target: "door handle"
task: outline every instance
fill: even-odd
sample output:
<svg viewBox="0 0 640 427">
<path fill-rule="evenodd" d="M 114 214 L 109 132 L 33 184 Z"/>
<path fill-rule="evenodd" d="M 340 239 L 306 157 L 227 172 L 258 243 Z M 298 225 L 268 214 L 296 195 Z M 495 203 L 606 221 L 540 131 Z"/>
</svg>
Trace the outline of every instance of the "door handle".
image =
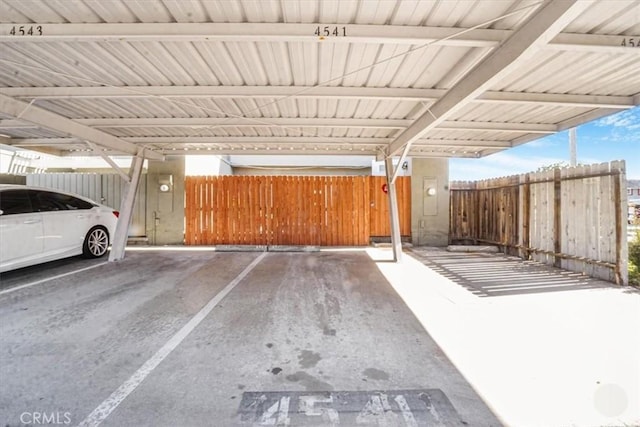
<svg viewBox="0 0 640 427">
<path fill-rule="evenodd" d="M 42 221 L 38 219 L 33 219 L 31 220 L 26 220 L 25 219 L 24 224 L 32 224 L 39 223 Z"/>
</svg>

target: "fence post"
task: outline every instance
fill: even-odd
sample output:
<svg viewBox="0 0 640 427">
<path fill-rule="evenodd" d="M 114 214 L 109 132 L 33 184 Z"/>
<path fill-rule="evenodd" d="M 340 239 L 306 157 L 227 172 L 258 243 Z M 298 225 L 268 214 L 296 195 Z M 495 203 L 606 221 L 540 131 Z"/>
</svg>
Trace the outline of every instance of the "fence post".
<svg viewBox="0 0 640 427">
<path fill-rule="evenodd" d="M 624 169 L 626 163 L 616 161 L 610 163 L 611 171 L 615 172 L 614 177 L 614 195 L 615 215 L 616 245 L 615 280 L 617 285 L 626 285 L 628 282 L 628 260 L 626 220 L 626 210 L 623 210 L 623 204 L 625 208 L 627 204 L 626 179 L 626 175 Z"/>
<path fill-rule="evenodd" d="M 522 191 L 520 192 L 522 201 L 522 226 L 520 230 L 522 248 L 520 254 L 521 258 L 528 260 L 530 257 L 530 216 L 531 209 L 530 196 L 530 174 L 529 173 L 520 176 L 521 187 Z"/>
<path fill-rule="evenodd" d="M 562 237 L 561 229 L 561 170 L 555 167 L 554 172 L 554 236 L 554 266 L 560 268 L 562 258 L 556 255 L 561 254 L 561 235 Z"/>
<path fill-rule="evenodd" d="M 473 200 L 475 207 L 474 206 L 475 211 L 474 224 L 474 232 L 472 233 L 474 241 L 474 245 L 477 245 L 481 237 L 480 234 L 481 215 L 480 196 L 480 192 L 477 187 L 477 182 L 472 182 L 473 194 Z"/>
</svg>

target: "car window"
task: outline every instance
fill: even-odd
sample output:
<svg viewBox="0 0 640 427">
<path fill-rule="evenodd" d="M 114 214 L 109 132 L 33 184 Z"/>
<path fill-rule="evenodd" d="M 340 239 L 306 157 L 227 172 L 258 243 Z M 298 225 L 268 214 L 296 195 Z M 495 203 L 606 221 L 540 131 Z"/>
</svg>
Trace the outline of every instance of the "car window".
<svg viewBox="0 0 640 427">
<path fill-rule="evenodd" d="M 26 190 L 16 189 L 18 190 L 8 190 L 0 192 L 0 208 L 5 216 L 6 215 L 28 213 L 33 212 L 31 203 L 28 194 Z"/>
<path fill-rule="evenodd" d="M 69 195 L 52 192 L 42 191 L 32 191 L 34 210 L 42 212 L 67 210 L 90 209 L 94 206 L 90 203 Z"/>
</svg>

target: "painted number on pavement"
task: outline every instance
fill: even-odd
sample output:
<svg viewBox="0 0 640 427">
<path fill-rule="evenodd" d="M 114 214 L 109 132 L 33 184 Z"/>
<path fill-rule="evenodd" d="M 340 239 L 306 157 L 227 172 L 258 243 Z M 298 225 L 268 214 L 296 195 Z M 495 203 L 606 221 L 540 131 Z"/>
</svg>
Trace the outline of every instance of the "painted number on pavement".
<svg viewBox="0 0 640 427">
<path fill-rule="evenodd" d="M 240 425 L 251 426 L 404 426 L 408 427 L 429 426 L 461 426 L 465 425 L 445 394 L 439 389 L 419 390 L 371 391 L 313 392 L 244 392 L 238 412 Z"/>
</svg>

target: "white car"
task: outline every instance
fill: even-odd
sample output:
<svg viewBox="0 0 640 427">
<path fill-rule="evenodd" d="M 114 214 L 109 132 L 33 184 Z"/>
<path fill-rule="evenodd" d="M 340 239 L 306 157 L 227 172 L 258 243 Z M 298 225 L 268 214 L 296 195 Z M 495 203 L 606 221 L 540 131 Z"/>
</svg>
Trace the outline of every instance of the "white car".
<svg viewBox="0 0 640 427">
<path fill-rule="evenodd" d="M 49 189 L 18 185 L 0 185 L 0 272 L 2 272 L 76 255 L 83 255 L 88 258 L 97 258 L 106 254 L 111 238 L 114 233 L 119 212 L 113 209 L 80 196 Z"/>
</svg>

